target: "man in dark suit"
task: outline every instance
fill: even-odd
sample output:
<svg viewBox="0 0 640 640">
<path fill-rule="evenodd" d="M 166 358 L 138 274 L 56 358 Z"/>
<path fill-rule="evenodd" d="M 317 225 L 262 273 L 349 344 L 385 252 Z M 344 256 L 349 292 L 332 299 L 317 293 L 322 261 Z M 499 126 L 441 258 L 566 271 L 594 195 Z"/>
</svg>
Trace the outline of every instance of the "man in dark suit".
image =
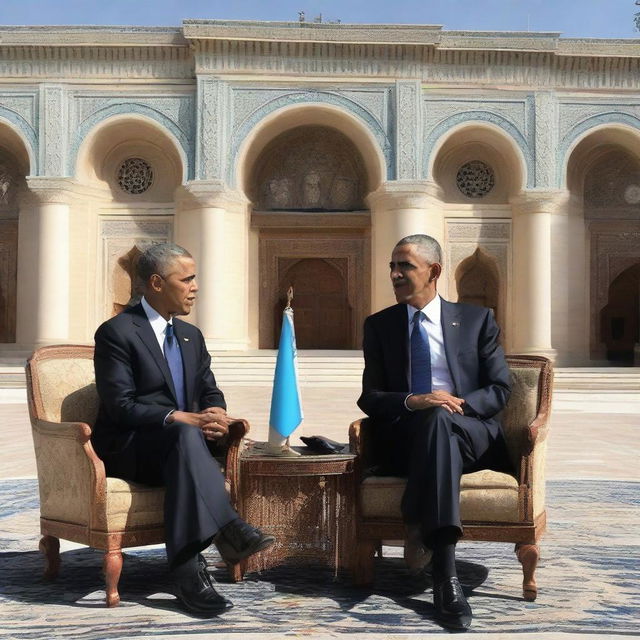
<svg viewBox="0 0 640 640">
<path fill-rule="evenodd" d="M 362 393 L 357 404 L 371 419 L 377 461 L 385 473 L 407 476 L 407 484 L 401 506 L 407 529 L 406 560 L 415 562 L 415 554 L 421 551 L 426 559 L 432 553 L 434 604 L 439 617 L 447 627 L 465 629 L 470 626 L 472 615 L 456 574 L 455 545 L 462 532 L 460 516 L 460 480 L 462 473 L 488 468 L 503 470 L 509 466 L 505 442 L 497 414 L 505 407 L 510 391 L 509 371 L 498 339 L 499 331 L 490 309 L 444 301 L 437 293 L 437 282 L 442 270 L 442 251 L 436 240 L 427 235 L 412 235 L 400 240 L 393 251 L 390 264 L 390 277 L 398 304 L 372 315 L 365 321 L 363 346 L 365 361 Z"/>
<path fill-rule="evenodd" d="M 232 419 L 227 415 L 224 396 L 217 386 L 210 367 L 210 359 L 201 331 L 176 317 L 190 313 L 198 291 L 194 260 L 185 249 L 169 243 L 152 245 L 140 256 L 137 266 L 138 276 L 145 288 L 141 302 L 102 324 L 96 332 L 94 365 L 100 406 L 91 442 L 105 463 L 107 475 L 147 484 L 165 486 L 165 521 L 167 558 L 178 598 L 187 609 L 199 615 L 215 615 L 229 608 L 232 604 L 216 591 L 200 552 L 214 542 L 224 560 L 234 563 L 269 546 L 275 540 L 241 520 L 230 504 L 221 469 L 211 453 L 227 434 Z"/>
</svg>

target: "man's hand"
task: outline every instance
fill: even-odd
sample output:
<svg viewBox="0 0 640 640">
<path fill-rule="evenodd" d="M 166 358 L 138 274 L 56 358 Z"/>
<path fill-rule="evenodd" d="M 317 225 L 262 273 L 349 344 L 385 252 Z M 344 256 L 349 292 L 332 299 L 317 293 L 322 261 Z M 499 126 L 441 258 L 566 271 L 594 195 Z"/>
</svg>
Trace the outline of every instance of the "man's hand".
<svg viewBox="0 0 640 640">
<path fill-rule="evenodd" d="M 225 410 L 217 407 L 213 407 L 197 413 L 178 411 L 174 411 L 169 417 L 168 422 L 182 422 L 197 427 L 201 429 L 206 439 L 211 440 L 219 440 L 228 433 L 228 426 L 234 420 L 227 416 Z"/>
<path fill-rule="evenodd" d="M 442 407 L 451 414 L 456 413 L 463 415 L 463 410 L 462 406 L 465 401 L 443 390 L 439 390 L 431 393 L 423 394 L 415 394 L 408 397 L 406 401 L 407 406 L 413 410 L 425 409 L 435 407 Z"/>
</svg>

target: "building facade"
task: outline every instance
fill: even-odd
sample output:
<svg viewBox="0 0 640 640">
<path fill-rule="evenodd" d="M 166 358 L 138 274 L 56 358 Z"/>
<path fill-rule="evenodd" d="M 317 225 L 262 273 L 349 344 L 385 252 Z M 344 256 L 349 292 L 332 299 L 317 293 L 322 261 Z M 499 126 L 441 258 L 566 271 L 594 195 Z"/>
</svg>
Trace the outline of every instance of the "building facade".
<svg viewBox="0 0 640 640">
<path fill-rule="evenodd" d="M 287 288 L 293 283 L 299 348 L 359 349 L 365 316 L 394 302 L 387 271 L 391 248 L 400 237 L 421 231 L 439 238 L 447 254 L 440 288 L 444 297 L 493 307 L 508 352 L 551 354 L 560 365 L 640 364 L 640 40 L 563 39 L 556 33 L 457 32 L 424 25 L 349 25 L 185 20 L 180 28 L 1 27 L 0 36 L 0 349 L 64 342 L 90 342 L 97 325 L 135 298 L 138 287 L 131 277 L 137 256 L 148 242 L 173 240 L 189 249 L 197 260 L 200 295 L 192 320 L 200 326 L 212 350 L 274 349 Z"/>
</svg>

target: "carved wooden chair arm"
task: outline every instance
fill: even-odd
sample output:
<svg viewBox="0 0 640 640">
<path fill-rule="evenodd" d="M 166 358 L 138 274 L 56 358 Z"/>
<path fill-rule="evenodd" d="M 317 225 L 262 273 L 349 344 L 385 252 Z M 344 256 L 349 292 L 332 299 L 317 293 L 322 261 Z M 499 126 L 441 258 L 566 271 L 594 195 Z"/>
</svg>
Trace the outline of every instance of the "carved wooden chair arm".
<svg viewBox="0 0 640 640">
<path fill-rule="evenodd" d="M 245 437 L 249 432 L 250 426 L 247 420 L 239 419 L 229 425 L 228 442 L 228 446 L 225 459 L 225 476 L 229 484 L 231 503 L 236 506 L 238 502 L 239 482 L 239 460 L 244 445 L 243 442 Z"/>
</svg>

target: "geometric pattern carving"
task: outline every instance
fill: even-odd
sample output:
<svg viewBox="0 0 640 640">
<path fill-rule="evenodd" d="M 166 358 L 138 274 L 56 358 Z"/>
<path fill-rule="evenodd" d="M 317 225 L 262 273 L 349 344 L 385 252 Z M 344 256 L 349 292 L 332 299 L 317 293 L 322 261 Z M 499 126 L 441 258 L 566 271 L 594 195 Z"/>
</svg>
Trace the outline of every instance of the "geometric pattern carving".
<svg viewBox="0 0 640 640">
<path fill-rule="evenodd" d="M 124 192 L 135 195 L 141 194 L 148 190 L 153 182 L 153 171 L 151 167 L 145 160 L 135 157 L 124 160 L 121 164 L 117 173 L 117 180 L 120 187 Z"/>
<path fill-rule="evenodd" d="M 586 209 L 604 209 L 609 210 L 630 207 L 637 215 L 637 206 L 640 201 L 640 162 L 635 158 L 625 151 L 615 149 L 603 155 L 590 168 L 585 175 L 584 186 L 584 203 Z M 597 217 L 603 217 L 602 212 Z M 592 214 L 586 217 L 596 217 Z"/>
<path fill-rule="evenodd" d="M 261 154 L 256 164 L 254 185 L 252 197 L 257 210 L 310 211 L 348 211 L 364 208 L 363 199 L 366 183 L 366 175 L 360 154 L 348 138 L 336 130 L 324 127 L 302 126 L 283 133 L 268 145 Z"/>
<path fill-rule="evenodd" d="M 486 195 L 491 191 L 495 184 L 495 175 L 493 169 L 487 164 L 479 160 L 475 160 L 466 163 L 460 167 L 457 173 L 456 180 L 458 188 L 465 196 L 472 198 L 480 198 Z"/>
</svg>

